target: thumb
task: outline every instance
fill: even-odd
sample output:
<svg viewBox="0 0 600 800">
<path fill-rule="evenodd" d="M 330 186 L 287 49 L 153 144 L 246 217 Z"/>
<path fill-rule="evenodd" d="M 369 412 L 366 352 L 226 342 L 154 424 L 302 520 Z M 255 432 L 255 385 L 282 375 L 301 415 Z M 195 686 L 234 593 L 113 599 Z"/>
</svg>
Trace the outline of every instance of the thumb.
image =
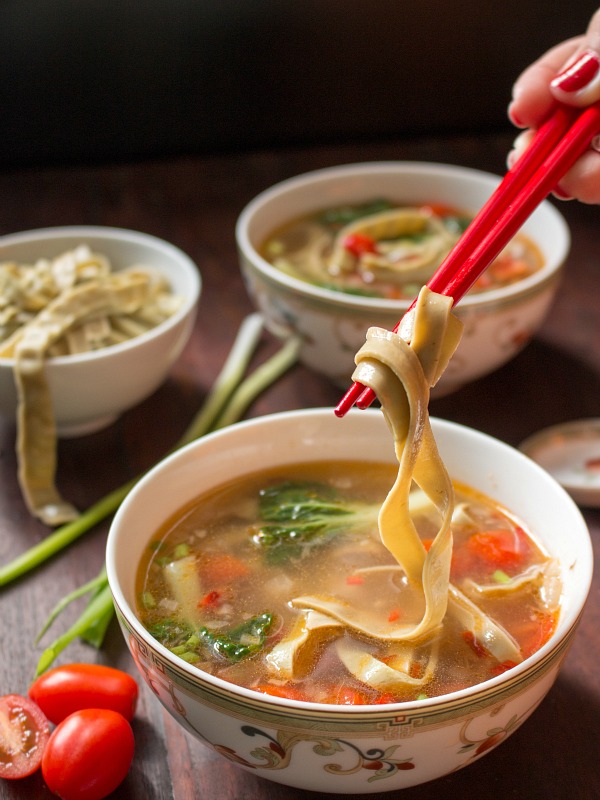
<svg viewBox="0 0 600 800">
<path fill-rule="evenodd" d="M 557 74 L 550 84 L 550 90 L 556 100 L 569 105 L 581 107 L 594 103 L 600 99 L 600 8 L 593 16 L 589 24 L 586 34 L 577 50 Z"/>
</svg>

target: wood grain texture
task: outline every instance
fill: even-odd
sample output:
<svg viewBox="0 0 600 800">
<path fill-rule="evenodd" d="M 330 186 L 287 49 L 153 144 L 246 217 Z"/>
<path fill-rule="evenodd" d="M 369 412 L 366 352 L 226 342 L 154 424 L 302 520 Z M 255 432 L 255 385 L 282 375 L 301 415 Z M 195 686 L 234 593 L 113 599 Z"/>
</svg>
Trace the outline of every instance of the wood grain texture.
<svg viewBox="0 0 600 800">
<path fill-rule="evenodd" d="M 0 174 L 0 234 L 38 227 L 77 224 L 114 225 L 144 231 L 169 240 L 187 252 L 201 268 L 204 284 L 199 316 L 191 340 L 165 384 L 153 396 L 104 431 L 59 443 L 59 485 L 81 509 L 153 464 L 175 442 L 209 390 L 244 315 L 252 310 L 238 268 L 234 237 L 234 221 L 246 202 L 273 183 L 310 169 L 365 160 L 408 159 L 447 162 L 502 172 L 511 137 L 490 135 L 385 141 L 369 144 L 260 151 L 254 153 L 100 166 L 22 170 Z M 600 415 L 599 209 L 570 203 L 559 205 L 571 227 L 574 243 L 560 294 L 538 337 L 517 357 L 500 370 L 450 396 L 432 402 L 431 413 L 478 428 L 515 445 L 539 428 L 565 420 Z M 465 770 L 402 793 L 403 800 L 429 800 L 453 797 L 474 800 L 484 797 L 592 800 L 600 795 L 597 745 L 600 734 L 600 682 L 597 665 L 600 636 L 600 594 L 596 583 L 574 643 L 556 685 L 530 720 L 499 748 Z M 208 797 L 218 800 L 295 800 L 316 795 L 270 783 L 226 761 L 192 739 L 167 716 L 144 687 L 135 723 L 136 753 L 129 777 L 112 796 L 118 800 L 179 800 Z M 48 612 L 59 598 L 95 575 L 102 565 L 108 522 L 97 527 L 58 558 L 0 592 L 0 693 L 25 693 L 41 650 L 33 641 Z M 16 480 L 14 421 L 0 418 L 0 559 L 3 564 L 45 536 L 45 528 L 29 516 L 22 503 Z M 301 407 L 334 406 L 341 393 L 321 378 L 298 365 L 249 409 L 248 416 Z M 100 654 L 76 642 L 62 656 L 60 661 L 98 661 L 136 672 L 116 625 Z M 22 782 L 0 784 L 0 797 L 10 800 L 50 800 L 39 775 Z M 600 558 L 600 510 L 583 510 Z M 265 335 L 256 362 L 275 350 L 275 343 Z"/>
</svg>

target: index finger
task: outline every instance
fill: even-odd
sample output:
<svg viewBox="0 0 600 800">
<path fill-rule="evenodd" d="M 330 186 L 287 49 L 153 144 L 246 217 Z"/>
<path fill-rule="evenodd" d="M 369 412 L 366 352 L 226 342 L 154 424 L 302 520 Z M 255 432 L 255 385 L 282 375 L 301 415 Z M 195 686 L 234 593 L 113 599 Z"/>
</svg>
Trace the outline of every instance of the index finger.
<svg viewBox="0 0 600 800">
<path fill-rule="evenodd" d="M 517 127 L 528 128 L 538 128 L 550 112 L 556 101 L 551 93 L 550 83 L 568 60 L 577 52 L 585 40 L 584 35 L 566 41 L 547 51 L 544 55 L 522 72 L 515 82 L 513 89 L 512 100 L 508 111 L 510 119 Z"/>
</svg>

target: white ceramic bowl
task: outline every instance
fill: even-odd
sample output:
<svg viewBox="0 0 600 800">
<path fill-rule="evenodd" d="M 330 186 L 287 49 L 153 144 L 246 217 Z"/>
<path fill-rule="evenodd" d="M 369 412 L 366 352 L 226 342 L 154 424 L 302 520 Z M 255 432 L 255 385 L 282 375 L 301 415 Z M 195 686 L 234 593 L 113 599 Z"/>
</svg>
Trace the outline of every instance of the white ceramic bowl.
<svg viewBox="0 0 600 800">
<path fill-rule="evenodd" d="M 389 433 L 380 410 L 352 411 L 340 421 L 330 408 L 282 413 L 244 422 L 211 434 L 167 458 L 138 483 L 117 512 L 109 533 L 107 548 L 108 576 L 122 630 L 143 679 L 176 720 L 192 735 L 230 760 L 269 780 L 324 793 L 363 793 L 393 791 L 437 778 L 470 764 L 514 731 L 534 710 L 551 687 L 574 634 L 589 589 L 592 573 L 592 549 L 586 525 L 571 498 L 545 471 L 521 453 L 481 433 L 444 421 L 434 420 L 434 432 L 450 473 L 457 479 L 485 492 L 519 515 L 560 562 L 564 592 L 562 612 L 555 634 L 538 652 L 513 669 L 482 684 L 449 695 L 407 703 L 359 707 L 315 704 L 276 698 L 235 686 L 185 663 L 150 637 L 135 614 L 136 569 L 145 547 L 160 525 L 200 493 L 254 470 L 299 461 L 360 458 L 368 461 L 395 460 Z"/>
<path fill-rule="evenodd" d="M 43 229 L 21 232 L 0 237 L 0 262 L 14 260 L 25 263 L 32 263 L 39 258 L 52 258 L 81 244 L 88 244 L 92 250 L 108 256 L 115 271 L 138 263 L 150 266 L 166 275 L 175 293 L 184 297 L 184 302 L 175 314 L 148 332 L 121 344 L 89 353 L 50 358 L 46 362 L 46 374 L 51 393 L 58 435 L 64 437 L 86 434 L 110 424 L 123 412 L 144 400 L 161 385 L 189 338 L 194 322 L 201 290 L 201 277 L 198 268 L 187 255 L 173 245 L 147 234 L 123 229 L 91 226 L 75 226 Z M 17 400 L 13 374 L 14 359 L 0 358 L 0 414 L 14 418 Z"/>
<path fill-rule="evenodd" d="M 373 325 L 392 329 L 407 309 L 409 302 L 356 296 L 318 287 L 285 274 L 271 265 L 259 255 L 258 248 L 275 229 L 299 216 L 344 203 L 354 203 L 384 197 L 408 204 L 443 203 L 475 212 L 483 205 L 500 181 L 496 175 L 462 167 L 420 162 L 374 162 L 335 167 L 310 172 L 282 182 L 261 193 L 244 208 L 237 221 L 236 236 L 241 267 L 251 299 L 263 315 L 270 330 L 281 338 L 292 332 L 301 333 L 303 343 L 300 358 L 308 366 L 346 388 L 354 367 L 354 355 L 364 342 L 367 328 Z M 452 391 L 496 369 L 516 355 L 536 332 L 545 317 L 558 285 L 559 274 L 570 247 L 569 231 L 563 216 L 546 200 L 526 222 L 522 230 L 541 248 L 546 265 L 533 275 L 508 287 L 462 298 L 456 313 L 464 322 L 465 328 L 460 346 L 435 390 L 438 395 Z"/>
</svg>

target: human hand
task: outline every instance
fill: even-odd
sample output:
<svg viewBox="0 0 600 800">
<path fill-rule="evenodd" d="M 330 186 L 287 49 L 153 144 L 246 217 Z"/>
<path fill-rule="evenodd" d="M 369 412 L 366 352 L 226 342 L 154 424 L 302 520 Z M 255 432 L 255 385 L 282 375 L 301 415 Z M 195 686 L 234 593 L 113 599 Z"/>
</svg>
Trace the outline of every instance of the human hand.
<svg viewBox="0 0 600 800">
<path fill-rule="evenodd" d="M 512 166 L 529 142 L 533 133 L 549 114 L 556 101 L 573 106 L 583 107 L 600 100 L 600 8 L 592 17 L 585 35 L 568 40 L 551 49 L 524 71 L 513 85 L 513 96 L 507 113 L 513 124 L 525 130 L 517 137 L 508 158 L 508 166 Z M 576 199 L 589 204 L 600 204 L 600 135 L 593 140 L 592 147 L 581 156 L 556 187 L 554 195 L 562 199 Z"/>
</svg>

